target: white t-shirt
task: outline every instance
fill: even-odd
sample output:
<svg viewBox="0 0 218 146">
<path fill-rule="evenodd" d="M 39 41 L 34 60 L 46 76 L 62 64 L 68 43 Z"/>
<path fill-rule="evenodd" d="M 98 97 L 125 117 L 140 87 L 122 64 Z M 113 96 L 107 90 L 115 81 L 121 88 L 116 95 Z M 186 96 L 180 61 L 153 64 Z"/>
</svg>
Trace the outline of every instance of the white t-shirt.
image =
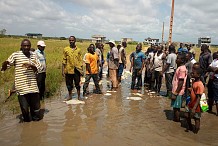
<svg viewBox="0 0 218 146">
<path fill-rule="evenodd" d="M 171 53 L 169 54 L 168 54 L 166 63 L 170 65 L 167 71 L 166 72 L 166 73 L 170 73 L 175 72 L 176 66 L 176 61 L 177 55 L 175 53 Z"/>
<path fill-rule="evenodd" d="M 100 49 L 96 48 L 95 52 L 98 56 L 100 63 L 102 60 L 102 53 Z"/>
<path fill-rule="evenodd" d="M 214 59 L 210 65 L 209 66 L 211 67 L 218 68 L 218 59 Z M 215 72 L 210 72 L 210 77 L 212 80 L 213 76 L 217 78 L 218 80 L 218 74 L 213 73 Z"/>
<path fill-rule="evenodd" d="M 196 63 L 196 60 L 193 58 L 191 61 L 192 64 Z"/>
<path fill-rule="evenodd" d="M 162 53 L 158 56 L 157 57 L 157 52 L 154 57 L 154 67 L 155 71 L 162 71 L 163 62 L 162 55 L 163 57 L 163 53 Z"/>
</svg>

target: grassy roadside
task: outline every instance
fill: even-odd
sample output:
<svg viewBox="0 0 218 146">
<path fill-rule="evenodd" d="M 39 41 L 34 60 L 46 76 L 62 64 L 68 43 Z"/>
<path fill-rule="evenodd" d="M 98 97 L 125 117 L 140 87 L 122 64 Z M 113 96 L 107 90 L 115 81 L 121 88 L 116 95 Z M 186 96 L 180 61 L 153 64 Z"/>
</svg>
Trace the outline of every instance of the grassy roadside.
<svg viewBox="0 0 218 146">
<path fill-rule="evenodd" d="M 68 40 L 61 40 L 47 39 L 49 40 L 45 40 L 46 46 L 45 50 L 47 62 L 47 66 L 46 87 L 46 92 L 48 96 L 54 95 L 54 94 L 60 86 L 60 85 L 63 80 L 63 79 L 61 75 L 62 59 L 63 48 L 69 45 Z M 0 56 L 0 63 L 1 63 L 7 59 L 12 53 L 20 49 L 20 44 L 23 38 L 0 38 L 0 47 L 1 51 Z M 7 70 L 3 73 L 0 73 L 0 89 L 2 92 L 0 95 L 0 102 L 4 100 L 7 97 L 8 91 L 12 86 L 14 81 L 14 71 L 13 66 L 12 68 Z M 87 52 L 87 48 L 91 42 L 77 42 L 76 45 L 80 48 L 81 48 L 83 56 Z M 128 45 L 127 49 L 126 47 L 127 54 L 129 54 L 135 50 L 136 45 Z M 32 48 L 37 48 L 36 44 L 37 44 L 38 39 L 30 39 L 30 40 L 32 44 Z M 104 56 L 106 60 L 106 55 L 109 50 L 109 46 L 106 44 L 104 44 Z"/>
<path fill-rule="evenodd" d="M 61 75 L 62 60 L 62 56 L 63 48 L 69 45 L 68 40 L 60 40 L 49 39 L 45 40 L 46 45 L 47 45 L 45 50 L 47 61 L 47 69 L 46 86 L 46 90 L 47 96 L 51 96 L 55 94 L 58 89 L 59 89 L 63 79 Z M 12 53 L 20 49 L 20 44 L 23 38 L 0 38 L 0 47 L 1 51 L 0 56 L 0 63 L 1 63 L 7 59 Z M 5 71 L 5 73 L 0 73 L 0 104 L 4 104 L 2 101 L 7 97 L 8 91 L 12 86 L 14 81 L 14 69 L 12 68 L 10 69 Z M 18 104 L 16 95 L 14 95 L 9 102 L 10 104 L 6 103 L 9 107 L 8 109 L 12 110 L 16 109 L 19 105 Z M 88 42 L 78 42 L 76 43 L 78 47 L 82 49 L 82 54 L 86 53 L 87 48 L 91 42 L 86 41 Z M 126 49 L 127 56 L 127 60 L 129 60 L 129 56 L 131 52 L 135 51 L 136 45 L 130 44 L 129 43 Z M 104 57 L 106 60 L 106 55 L 109 50 L 109 46 L 106 44 L 104 44 Z M 30 39 L 30 40 L 32 44 L 32 48 L 36 48 L 37 39 Z M 198 61 L 199 56 L 200 52 L 200 48 L 195 48 L 196 54 L 196 60 Z M 143 53 L 147 48 L 148 46 L 143 45 Z M 213 52 L 217 51 L 218 49 L 212 47 L 211 50 Z"/>
</svg>

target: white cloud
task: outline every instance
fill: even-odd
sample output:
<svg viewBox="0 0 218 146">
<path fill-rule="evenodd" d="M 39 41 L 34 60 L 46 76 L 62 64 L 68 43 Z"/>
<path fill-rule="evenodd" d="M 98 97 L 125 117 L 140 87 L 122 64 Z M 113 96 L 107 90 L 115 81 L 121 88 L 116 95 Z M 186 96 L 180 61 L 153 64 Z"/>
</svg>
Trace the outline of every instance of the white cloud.
<svg viewBox="0 0 218 146">
<path fill-rule="evenodd" d="M 102 34 L 109 38 L 113 38 L 119 40 L 123 37 L 131 37 L 135 40 L 142 40 L 147 37 L 161 38 L 162 28 L 162 22 L 165 21 L 165 40 L 167 40 L 168 36 L 171 0 L 122 0 L 67 0 L 57 1 L 59 0 L 34 0 L 30 1 L 26 0 L 18 0 L 20 1 L 12 0 L 0 0 L 0 22 L 0 29 L 5 28 L 9 34 L 19 34 L 23 35 L 28 32 L 38 32 L 43 34 L 46 36 L 64 36 L 75 35 L 78 37 L 89 38 L 94 34 Z M 203 36 L 211 36 L 214 43 L 218 43 L 218 39 L 216 35 L 218 32 L 217 25 L 218 19 L 217 15 L 218 9 L 218 4 L 217 0 L 210 0 L 210 3 L 204 0 L 193 0 L 191 1 L 182 0 L 178 1 L 175 1 L 175 12 L 173 32 L 173 41 L 186 41 L 197 42 L 197 38 Z"/>
</svg>

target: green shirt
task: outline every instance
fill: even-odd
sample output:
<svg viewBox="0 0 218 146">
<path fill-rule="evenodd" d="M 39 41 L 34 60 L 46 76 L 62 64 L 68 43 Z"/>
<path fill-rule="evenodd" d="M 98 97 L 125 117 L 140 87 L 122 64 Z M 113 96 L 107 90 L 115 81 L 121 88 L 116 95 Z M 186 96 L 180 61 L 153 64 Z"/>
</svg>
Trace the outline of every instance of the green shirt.
<svg viewBox="0 0 218 146">
<path fill-rule="evenodd" d="M 62 63 L 64 66 L 64 73 L 67 74 L 74 74 L 74 69 L 76 68 L 82 75 L 82 58 L 81 49 L 76 47 L 77 48 L 73 49 L 68 46 L 69 47 L 64 48 L 63 54 L 63 58 Z"/>
</svg>

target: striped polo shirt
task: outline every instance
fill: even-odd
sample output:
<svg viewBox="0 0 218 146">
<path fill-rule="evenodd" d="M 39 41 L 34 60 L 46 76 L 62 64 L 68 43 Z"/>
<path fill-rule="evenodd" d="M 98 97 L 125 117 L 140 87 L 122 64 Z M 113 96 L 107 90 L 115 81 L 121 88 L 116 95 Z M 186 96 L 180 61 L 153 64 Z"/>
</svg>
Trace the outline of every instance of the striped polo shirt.
<svg viewBox="0 0 218 146">
<path fill-rule="evenodd" d="M 28 69 L 24 67 L 23 66 L 24 63 L 30 63 L 36 66 L 38 71 L 41 71 L 43 68 L 40 62 L 37 58 L 36 54 L 34 52 L 30 51 L 30 58 L 28 58 L 24 55 L 22 51 L 16 51 L 18 52 L 14 52 L 7 60 L 9 62 L 9 66 L 15 66 L 15 88 L 18 94 L 20 95 L 24 95 L 30 93 L 37 93 L 39 92 L 36 79 L 36 76 L 33 70 L 32 69 Z"/>
</svg>

